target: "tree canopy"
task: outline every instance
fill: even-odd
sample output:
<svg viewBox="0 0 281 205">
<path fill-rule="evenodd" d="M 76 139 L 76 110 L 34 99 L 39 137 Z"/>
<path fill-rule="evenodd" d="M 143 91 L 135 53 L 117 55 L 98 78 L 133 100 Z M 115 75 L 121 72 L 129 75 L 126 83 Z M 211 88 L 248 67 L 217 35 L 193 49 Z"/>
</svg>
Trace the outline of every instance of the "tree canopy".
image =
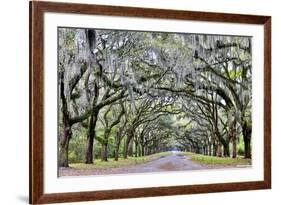
<svg viewBox="0 0 281 205">
<path fill-rule="evenodd" d="M 251 158 L 251 108 L 252 104 L 251 87 L 252 71 L 251 37 L 241 36 L 225 36 L 221 35 L 131 31 L 67 28 L 58 28 L 58 49 L 59 123 L 59 166 L 68 166 L 69 161 L 82 161 L 86 163 L 93 163 L 95 158 L 100 158 L 105 161 L 110 157 L 118 158 L 132 156 L 142 156 L 169 150 L 180 150 L 216 156 L 230 156 L 234 158 L 240 153 L 246 158 Z"/>
</svg>

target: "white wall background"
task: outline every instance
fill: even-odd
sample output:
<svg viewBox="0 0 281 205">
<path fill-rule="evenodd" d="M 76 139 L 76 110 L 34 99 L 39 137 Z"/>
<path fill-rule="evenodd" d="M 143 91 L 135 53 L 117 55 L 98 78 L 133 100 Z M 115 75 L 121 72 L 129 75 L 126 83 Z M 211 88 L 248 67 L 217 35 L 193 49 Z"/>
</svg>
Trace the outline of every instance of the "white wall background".
<svg viewBox="0 0 281 205">
<path fill-rule="evenodd" d="M 0 118 L 0 196 L 0 204 L 16 205 L 28 203 L 28 94 L 28 84 L 29 80 L 28 73 L 28 0 L 1 1 L 0 20 L 1 24 L 0 39 Z M 178 205 L 189 204 L 199 205 L 204 204 L 216 205 L 223 204 L 231 205 L 238 204 L 278 204 L 281 192 L 281 174 L 280 151 L 281 139 L 279 127 L 279 115 L 281 115 L 281 94 L 279 90 L 281 87 L 281 70 L 279 65 L 281 40 L 281 6 L 278 5 L 280 1 L 268 0 L 261 0 L 257 1 L 249 0 L 233 0 L 231 1 L 219 0 L 120 0 L 74 0 L 73 2 L 104 4 L 175 9 L 198 10 L 202 11 L 225 12 L 266 15 L 272 15 L 273 30 L 272 34 L 273 38 L 272 73 L 272 91 L 273 96 L 272 106 L 273 114 L 272 112 L 273 164 L 273 186 L 272 190 L 267 190 L 240 192 L 207 194 L 163 197 L 101 201 L 93 203 L 99 205 L 127 205 L 174 204 Z M 74 204 L 91 204 L 94 202 L 86 202 Z"/>
</svg>

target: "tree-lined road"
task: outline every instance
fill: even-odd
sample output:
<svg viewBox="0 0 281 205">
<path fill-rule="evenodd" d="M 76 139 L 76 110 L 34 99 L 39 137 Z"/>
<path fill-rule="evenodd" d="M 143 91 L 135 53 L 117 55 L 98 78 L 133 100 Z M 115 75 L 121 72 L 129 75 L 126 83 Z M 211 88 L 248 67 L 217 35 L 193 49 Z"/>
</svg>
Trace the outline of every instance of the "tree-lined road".
<svg viewBox="0 0 281 205">
<path fill-rule="evenodd" d="M 149 162 L 143 164 L 139 164 L 134 166 L 122 167 L 119 168 L 89 169 L 63 168 L 60 168 L 60 176 L 73 176 L 94 175 L 115 174 L 140 173 L 155 172 L 174 171 L 197 170 L 205 169 L 222 168 L 226 166 L 219 165 L 213 166 L 215 165 L 209 165 L 201 164 L 194 162 L 187 156 L 182 155 L 180 152 L 173 152 L 171 155 L 161 156 Z"/>
<path fill-rule="evenodd" d="M 63 173 L 80 172 L 87 174 L 96 174 L 138 172 L 156 172 L 160 171 L 200 169 L 209 167 L 194 163 L 182 156 L 175 154 L 158 159 L 153 155 L 172 150 L 176 150 L 206 156 L 211 162 L 206 164 L 212 164 L 212 157 L 222 158 L 218 164 L 228 164 L 229 159 L 251 159 L 252 113 L 252 42 L 251 37 L 180 33 L 127 31 L 74 28 L 59 28 L 58 33 L 58 88 L 59 93 L 58 132 L 58 165 Z M 68 169 L 69 165 L 73 167 L 88 169 L 85 171 Z M 132 166 L 139 163 L 150 162 L 137 166 Z M 206 163 L 206 159 L 201 162 Z"/>
</svg>

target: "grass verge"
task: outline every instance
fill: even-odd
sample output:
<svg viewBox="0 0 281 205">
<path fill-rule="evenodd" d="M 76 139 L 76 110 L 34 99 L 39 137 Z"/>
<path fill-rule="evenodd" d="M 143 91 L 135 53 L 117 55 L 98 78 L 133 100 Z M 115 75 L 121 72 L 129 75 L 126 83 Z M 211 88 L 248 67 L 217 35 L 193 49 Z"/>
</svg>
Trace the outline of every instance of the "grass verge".
<svg viewBox="0 0 281 205">
<path fill-rule="evenodd" d="M 127 159 L 119 158 L 118 162 L 117 160 L 116 162 L 113 158 L 109 158 L 107 162 L 98 159 L 94 161 L 94 164 L 74 163 L 69 164 L 69 167 L 77 169 L 96 169 L 115 168 L 122 167 L 131 166 L 148 162 L 153 160 L 162 156 L 166 156 L 172 154 L 171 152 L 161 152 L 159 153 L 158 153 L 142 157 L 128 157 Z"/>
<path fill-rule="evenodd" d="M 204 164 L 213 165 L 251 165 L 251 159 L 245 159 L 240 156 L 236 157 L 238 158 L 224 157 L 220 157 L 210 156 L 198 154 L 187 152 L 185 152 L 181 154 L 183 154 L 190 157 L 191 160 L 195 162 Z"/>
</svg>

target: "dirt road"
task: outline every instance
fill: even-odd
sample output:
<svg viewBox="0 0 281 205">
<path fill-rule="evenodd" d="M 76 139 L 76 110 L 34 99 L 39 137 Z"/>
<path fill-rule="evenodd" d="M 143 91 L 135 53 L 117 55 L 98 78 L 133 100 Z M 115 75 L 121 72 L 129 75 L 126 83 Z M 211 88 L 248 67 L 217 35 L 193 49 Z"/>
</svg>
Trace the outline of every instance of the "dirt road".
<svg viewBox="0 0 281 205">
<path fill-rule="evenodd" d="M 162 156 L 151 161 L 146 163 L 133 166 L 116 168 L 96 169 L 86 169 L 64 168 L 60 168 L 59 175 L 62 176 L 73 176 L 94 175 L 114 174 L 137 173 L 155 172 L 172 171 L 196 170 L 205 169 L 222 168 L 222 166 L 213 166 L 196 163 L 190 160 L 189 157 L 183 155 L 175 152 L 175 153 L 166 156 Z"/>
</svg>

